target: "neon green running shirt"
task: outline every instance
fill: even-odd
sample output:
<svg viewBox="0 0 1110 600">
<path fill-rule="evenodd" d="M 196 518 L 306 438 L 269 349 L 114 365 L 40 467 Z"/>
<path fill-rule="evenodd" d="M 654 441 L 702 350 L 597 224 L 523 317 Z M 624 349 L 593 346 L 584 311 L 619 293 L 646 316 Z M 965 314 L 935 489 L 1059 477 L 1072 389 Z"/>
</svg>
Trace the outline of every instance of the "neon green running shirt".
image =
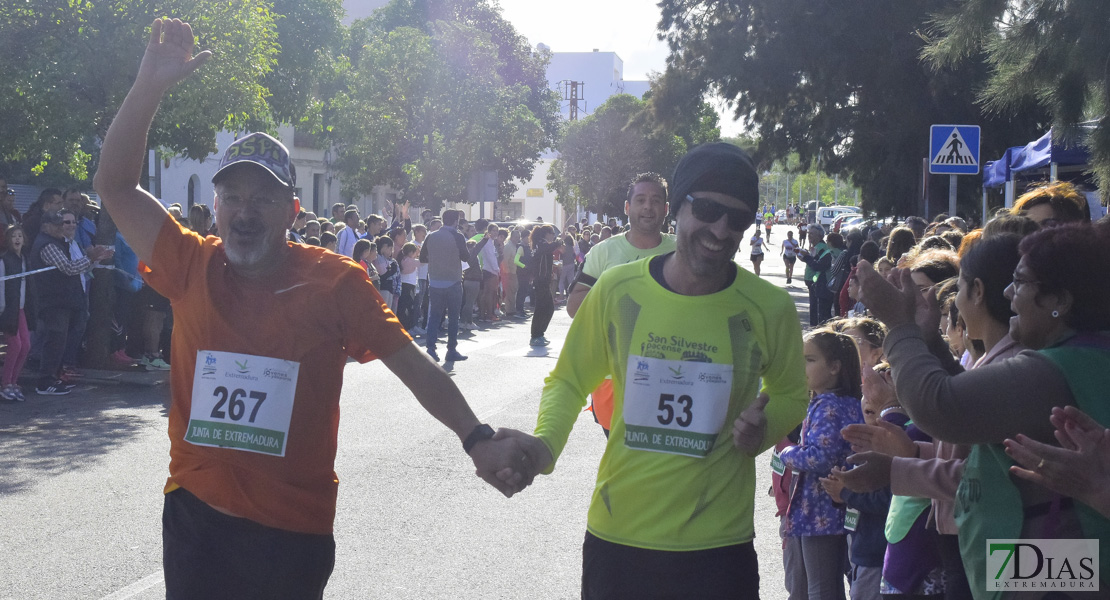
<svg viewBox="0 0 1110 600">
<path fill-rule="evenodd" d="M 808 402 L 798 311 L 786 292 L 740 268 L 733 284 L 718 293 L 687 297 L 664 289 L 649 273 L 650 258 L 608 269 L 585 298 L 574 319 L 556 367 L 545 380 L 536 431 L 557 461 L 588 394 L 608 373 L 614 376 L 614 412 L 610 436 L 600 464 L 586 527 L 594 535 L 610 542 L 649 549 L 679 551 L 706 549 L 748 542 L 754 538 L 755 461 L 732 446 L 733 422 L 760 391 L 760 381 L 771 399 L 766 409 L 768 428 L 761 451 L 772 446 L 803 420 Z"/>
</svg>

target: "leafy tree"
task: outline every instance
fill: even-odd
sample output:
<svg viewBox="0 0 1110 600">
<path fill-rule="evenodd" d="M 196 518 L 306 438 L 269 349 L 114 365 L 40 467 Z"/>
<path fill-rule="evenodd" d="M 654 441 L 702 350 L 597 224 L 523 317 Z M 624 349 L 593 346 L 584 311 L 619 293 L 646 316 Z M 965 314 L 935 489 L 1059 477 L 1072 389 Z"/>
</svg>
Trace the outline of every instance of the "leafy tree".
<svg viewBox="0 0 1110 600">
<path fill-rule="evenodd" d="M 571 212 L 580 206 L 590 211 L 605 214 L 621 214 L 627 195 L 627 186 L 637 173 L 653 171 L 669 176 L 678 160 L 686 151 L 686 142 L 677 135 L 657 132 L 636 119 L 646 108 L 646 102 L 626 94 L 620 94 L 611 97 L 588 117 L 568 124 L 565 136 L 558 146 L 560 157 L 554 161 L 548 175 L 548 188 L 556 193 L 558 201 Z"/>
<path fill-rule="evenodd" d="M 0 89 L 0 162 L 14 162 L 51 181 L 87 180 L 99 140 L 135 77 L 153 18 L 170 15 L 191 22 L 200 48 L 213 50 L 214 58 L 194 76 L 173 89 L 163 101 L 149 136 L 150 146 L 198 160 L 216 151 L 215 135 L 218 130 L 271 129 L 277 120 L 296 120 L 314 107 L 310 94 L 326 57 L 325 42 L 335 38 L 341 0 L 279 0 L 278 6 L 289 13 L 280 19 L 267 0 L 218 1 L 214 0 L 113 1 L 63 0 L 0 3 L 0 79 L 6 83 Z M 273 97 L 268 85 L 279 89 Z"/>
<path fill-rule="evenodd" d="M 151 133 L 150 142 L 197 159 L 214 151 L 215 131 L 256 121 L 269 122 L 264 90 L 258 78 L 268 71 L 276 52 L 269 4 L 258 0 L 231 3 L 210 1 L 145 3 L 132 1 L 102 2 L 55 0 L 31 3 L 6 3 L 0 6 L 0 76 L 0 121 L 5 125 L 0 140 L 0 160 L 31 165 L 36 174 L 49 173 L 58 178 L 86 179 L 95 149 L 95 140 L 103 135 L 137 71 L 152 19 L 168 13 L 191 21 L 203 47 L 214 50 L 217 57 L 196 76 L 173 90 L 166 98 Z"/>
<path fill-rule="evenodd" d="M 1054 134 L 1066 141 L 1076 141 L 1078 124 L 1089 119 L 1098 121 L 1089 138 L 1094 168 L 1103 190 L 1110 189 L 1110 81 L 1105 59 L 1110 53 L 1110 3 L 1099 1 L 1060 2 L 1056 0 L 969 0 L 940 10 L 932 22 L 934 34 L 922 53 L 932 66 L 943 68 L 960 65 L 985 51 L 990 76 L 978 97 L 985 109 L 996 114 L 1013 114 L 1029 103 L 1037 102 L 1051 113 L 1055 125 Z"/>
<path fill-rule="evenodd" d="M 271 95 L 267 103 L 276 122 L 299 124 L 305 129 L 318 131 L 322 128 L 321 113 L 323 106 L 322 90 L 327 90 L 335 76 L 335 62 L 343 48 L 343 29 L 341 22 L 344 12 L 342 0 L 273 0 L 273 11 L 276 39 L 279 49 L 276 62 L 261 83 Z"/>
<path fill-rule="evenodd" d="M 715 142 L 721 140 L 719 117 L 714 107 L 703 99 L 704 86 L 695 86 L 679 80 L 680 76 L 673 70 L 663 74 L 653 74 L 650 78 L 650 89 L 643 99 L 648 101 L 641 114 L 636 117 L 634 124 L 648 124 L 656 133 L 672 132 L 682 138 L 689 149 L 704 143 Z"/>
<path fill-rule="evenodd" d="M 337 168 L 349 193 L 365 193 L 384 182 L 402 191 L 414 204 L 437 207 L 445 200 L 464 201 L 469 173 L 479 168 L 498 171 L 500 198 L 509 198 L 514 190 L 513 179 L 528 179 L 543 149 L 552 146 L 558 129 L 558 97 L 546 84 L 547 53 L 533 52 L 525 41 L 486 0 L 396 0 L 351 28 L 350 61 L 329 111 L 330 137 L 338 151 Z"/>
<path fill-rule="evenodd" d="M 935 123 L 979 123 L 983 128 L 983 158 L 999 154 L 1008 146 L 1027 141 L 1045 126 L 1045 113 L 1029 106 L 1014 115 L 983 114 L 976 103 L 976 88 L 986 79 L 987 67 L 979 55 L 954 68 L 932 70 L 919 59 L 925 42 L 918 33 L 932 14 L 958 0 L 869 0 L 847 3 L 836 0 L 736 0 L 727 4 L 702 0 L 663 0 L 661 29 L 672 50 L 662 83 L 675 89 L 656 94 L 656 115 L 682 115 L 702 90 L 720 95 L 760 140 L 756 159 L 764 164 L 797 151 L 802 164 L 809 164 L 820 154 L 823 170 L 849 177 L 861 188 L 864 208 L 883 214 L 919 213 L 921 161 L 928 154 L 928 127 Z M 970 209 L 978 187 L 977 177 L 959 179 Z M 947 190 L 939 180 L 930 188 L 940 194 Z"/>
</svg>

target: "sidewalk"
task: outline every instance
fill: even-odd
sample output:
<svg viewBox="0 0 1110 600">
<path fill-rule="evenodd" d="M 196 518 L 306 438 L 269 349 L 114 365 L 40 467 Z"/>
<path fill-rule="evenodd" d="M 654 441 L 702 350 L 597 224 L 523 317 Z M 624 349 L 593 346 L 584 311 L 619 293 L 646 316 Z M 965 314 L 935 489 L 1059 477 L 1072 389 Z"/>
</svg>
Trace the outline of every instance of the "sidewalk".
<svg viewBox="0 0 1110 600">
<path fill-rule="evenodd" d="M 73 378 L 73 382 L 81 392 L 55 397 L 60 398 L 75 397 L 98 391 L 117 390 L 122 387 L 153 388 L 164 385 L 169 381 L 170 370 L 147 370 L 140 365 L 114 369 L 78 368 L 81 377 Z M 0 398 L 0 406 L 11 407 L 30 403 L 35 398 L 50 398 L 46 396 L 36 395 L 35 388 L 39 381 L 40 374 L 33 368 L 25 367 L 18 378 L 18 382 L 27 398 L 27 402 L 7 401 Z M 0 365 L 6 358 L 6 344 L 0 343 Z"/>
</svg>

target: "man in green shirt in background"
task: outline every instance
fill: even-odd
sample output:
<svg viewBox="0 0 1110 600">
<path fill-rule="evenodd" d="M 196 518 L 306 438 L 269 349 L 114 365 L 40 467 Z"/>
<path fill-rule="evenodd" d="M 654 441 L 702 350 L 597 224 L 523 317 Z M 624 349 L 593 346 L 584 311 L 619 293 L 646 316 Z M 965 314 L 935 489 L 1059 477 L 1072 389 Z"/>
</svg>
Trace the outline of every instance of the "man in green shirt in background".
<svg viewBox="0 0 1110 600">
<path fill-rule="evenodd" d="M 615 402 L 610 433 L 589 511 L 583 554 L 583 598 L 758 598 L 758 565 L 752 541 L 754 534 L 755 457 L 801 422 L 808 402 L 799 321 L 792 301 L 785 291 L 737 267 L 733 259 L 758 207 L 758 177 L 751 159 L 734 145 L 718 143 L 698 146 L 680 161 L 672 178 L 671 214 L 677 217 L 676 251 L 606 269 L 582 302 L 568 334 L 564 351 L 544 385 L 535 437 L 507 430 L 498 436 L 519 436 L 533 466 L 531 475 L 552 471 L 589 392 L 611 372 Z"/>
</svg>

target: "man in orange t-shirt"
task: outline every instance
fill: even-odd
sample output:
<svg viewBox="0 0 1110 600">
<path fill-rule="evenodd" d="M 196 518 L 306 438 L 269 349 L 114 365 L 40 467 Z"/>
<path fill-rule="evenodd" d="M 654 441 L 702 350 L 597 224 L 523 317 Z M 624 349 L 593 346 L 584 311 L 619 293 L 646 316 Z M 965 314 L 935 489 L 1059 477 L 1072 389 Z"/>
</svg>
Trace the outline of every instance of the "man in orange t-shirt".
<svg viewBox="0 0 1110 600">
<path fill-rule="evenodd" d="M 105 138 L 94 185 L 117 225 L 144 264 L 145 281 L 171 301 L 175 314 L 169 426 L 171 460 L 163 517 L 163 555 L 167 598 L 320 598 L 333 567 L 335 547 L 332 535 L 338 480 L 334 472 L 343 368 L 348 356 L 364 362 L 378 358 L 410 388 L 424 408 L 458 435 L 481 476 L 508 496 L 520 490 L 525 455 L 515 439 L 493 440 L 493 429 L 479 422 L 454 384 L 412 341 L 359 266 L 347 257 L 287 241 L 287 231 L 301 208 L 295 194 L 295 172 L 286 148 L 268 135 L 253 132 L 228 146 L 214 178 L 219 238 L 203 238 L 183 228 L 138 184 L 149 128 L 164 93 L 208 60 L 209 51 L 193 56 L 192 28 L 177 20 L 155 20 L 139 74 Z"/>
</svg>

